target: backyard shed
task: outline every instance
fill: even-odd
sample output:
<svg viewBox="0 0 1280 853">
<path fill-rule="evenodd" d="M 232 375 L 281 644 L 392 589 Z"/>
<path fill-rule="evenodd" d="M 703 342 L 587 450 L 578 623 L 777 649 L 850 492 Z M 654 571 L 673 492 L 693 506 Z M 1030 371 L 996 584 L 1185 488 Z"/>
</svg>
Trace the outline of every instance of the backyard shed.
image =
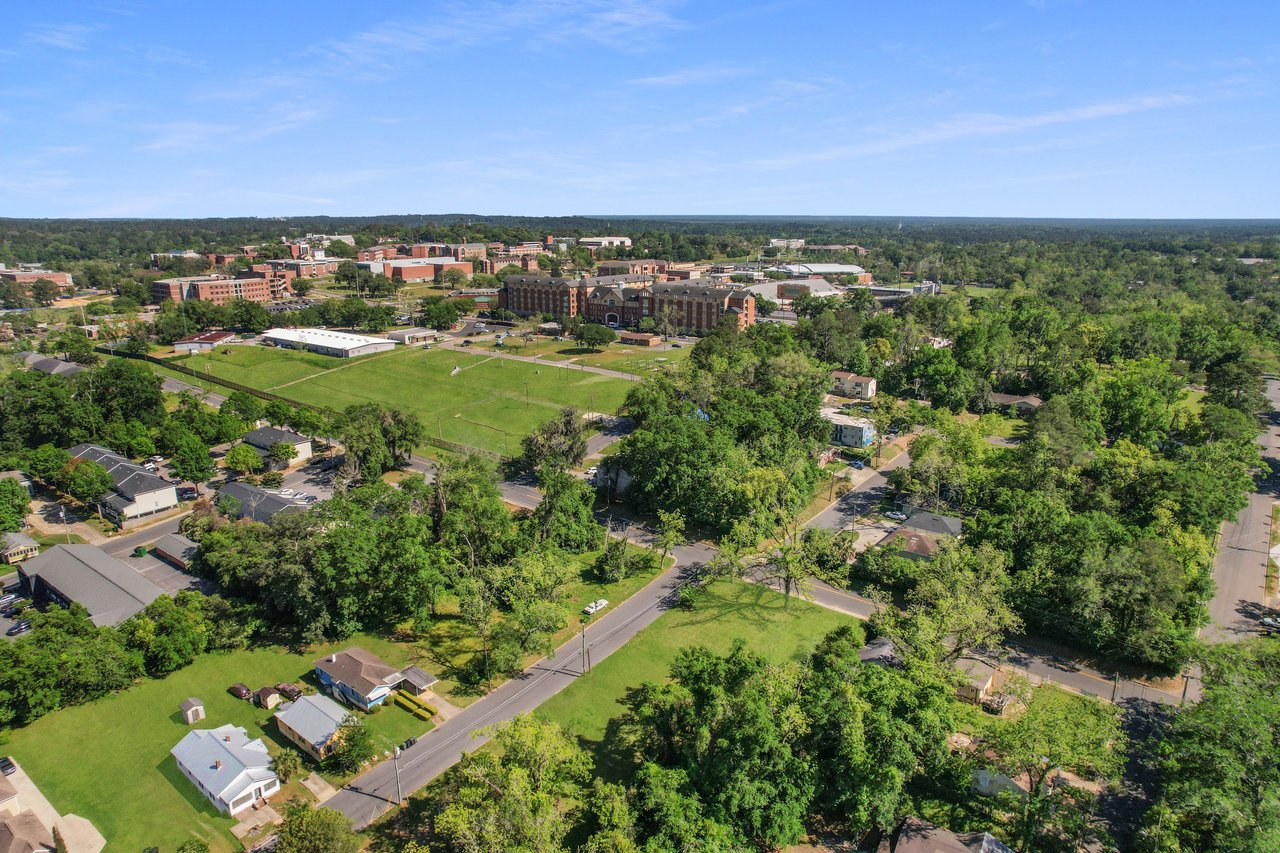
<svg viewBox="0 0 1280 853">
<path fill-rule="evenodd" d="M 180 703 L 180 708 L 184 722 L 190 725 L 205 719 L 206 714 L 203 702 L 198 698 L 193 697 L 187 699 Z"/>
</svg>

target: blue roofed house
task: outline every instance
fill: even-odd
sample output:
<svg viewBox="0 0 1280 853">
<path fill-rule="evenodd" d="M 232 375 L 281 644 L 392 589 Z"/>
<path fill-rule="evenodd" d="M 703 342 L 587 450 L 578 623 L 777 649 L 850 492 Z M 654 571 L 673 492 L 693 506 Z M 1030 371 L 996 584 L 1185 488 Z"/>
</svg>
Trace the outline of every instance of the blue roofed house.
<svg viewBox="0 0 1280 853">
<path fill-rule="evenodd" d="M 274 715 L 279 731 L 289 740 L 317 761 L 321 761 L 333 752 L 338 743 L 337 732 L 351 712 L 327 696 L 317 694 L 304 696 L 279 708 Z"/>
<path fill-rule="evenodd" d="M 351 648 L 331 654 L 315 662 L 315 671 L 322 688 L 337 697 L 366 711 L 385 702 L 395 688 L 404 682 L 406 677 L 402 671 L 388 665 L 375 655 L 359 647 Z"/>
<path fill-rule="evenodd" d="M 235 815 L 279 791 L 280 783 L 273 769 L 267 748 L 262 739 L 249 739 L 244 728 L 228 724 L 215 729 L 190 731 L 171 751 L 180 771 L 224 814 Z"/>
</svg>

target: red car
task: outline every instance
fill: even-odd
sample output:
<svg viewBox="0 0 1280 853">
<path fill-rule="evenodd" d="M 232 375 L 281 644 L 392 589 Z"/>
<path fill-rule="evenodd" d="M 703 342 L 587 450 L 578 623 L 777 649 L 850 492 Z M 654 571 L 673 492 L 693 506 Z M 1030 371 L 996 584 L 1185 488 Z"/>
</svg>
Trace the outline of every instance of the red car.
<svg viewBox="0 0 1280 853">
<path fill-rule="evenodd" d="M 291 683 L 281 683 L 274 686 L 275 690 L 286 697 L 290 701 L 295 701 L 303 695 L 303 690 L 296 685 Z"/>
<path fill-rule="evenodd" d="M 252 693 L 248 687 L 241 683 L 231 685 L 228 689 L 228 693 L 239 699 L 246 700 L 250 698 Z"/>
</svg>

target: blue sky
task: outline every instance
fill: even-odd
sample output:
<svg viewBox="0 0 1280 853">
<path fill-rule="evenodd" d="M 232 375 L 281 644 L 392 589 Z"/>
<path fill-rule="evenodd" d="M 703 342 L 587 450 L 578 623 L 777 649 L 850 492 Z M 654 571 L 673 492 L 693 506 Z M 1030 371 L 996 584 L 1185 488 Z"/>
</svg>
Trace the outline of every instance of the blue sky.
<svg viewBox="0 0 1280 853">
<path fill-rule="evenodd" d="M 1163 217 L 1280 217 L 1280 4 L 1272 0 L 1215 4 L 1177 0 L 970 2 L 543 0 L 349 4 L 95 0 L 9 4 L 0 52 L 0 216 L 199 216 L 472 212 L 533 215 L 657 213 Z"/>
</svg>

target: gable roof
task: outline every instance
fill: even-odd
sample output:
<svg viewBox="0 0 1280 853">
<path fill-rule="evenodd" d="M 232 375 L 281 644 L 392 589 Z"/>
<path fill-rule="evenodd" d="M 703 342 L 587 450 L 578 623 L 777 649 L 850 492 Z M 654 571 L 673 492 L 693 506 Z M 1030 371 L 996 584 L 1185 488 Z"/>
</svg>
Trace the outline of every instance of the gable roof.
<svg viewBox="0 0 1280 853">
<path fill-rule="evenodd" d="M 169 488 L 173 488 L 173 484 L 133 463 L 124 457 L 98 445 L 83 443 L 71 448 L 70 454 L 77 459 L 92 461 L 104 467 L 111 476 L 113 483 L 113 490 L 132 502 L 137 496 Z"/>
<path fill-rule="evenodd" d="M 395 685 L 404 679 L 403 673 L 387 664 L 371 652 L 359 647 L 352 647 L 316 661 L 315 666 L 335 681 L 346 685 L 363 696 L 368 696 L 378 687 Z"/>
<path fill-rule="evenodd" d="M 28 577 L 38 577 L 67 598 L 85 607 L 95 625 L 116 625 L 134 615 L 165 593 L 162 589 L 125 564 L 93 545 L 73 544 L 54 546 L 25 562 L 21 570 Z"/>
<path fill-rule="evenodd" d="M 423 690 L 435 684 L 438 680 L 435 676 L 423 670 L 415 665 L 410 665 L 402 671 L 403 678 L 419 690 Z"/>
<path fill-rule="evenodd" d="M 3 553 L 6 553 L 23 548 L 28 548 L 37 546 L 38 544 L 34 539 L 22 533 L 14 532 L 9 532 L 0 537 L 3 541 Z"/>
<path fill-rule="evenodd" d="M 257 522 L 270 523 L 276 515 L 286 512 L 301 512 L 304 508 L 280 495 L 274 494 L 243 482 L 233 481 L 222 486 L 218 492 L 219 498 L 224 495 L 228 495 L 236 499 L 240 504 L 237 515 L 238 518 L 251 518 Z"/>
<path fill-rule="evenodd" d="M 171 749 L 171 754 L 186 771 L 217 798 L 227 803 L 252 784 L 274 778 L 276 774 L 270 768 L 271 763 L 267 748 L 261 739 L 249 740 L 245 729 L 228 724 L 212 730 L 193 730 Z"/>
<path fill-rule="evenodd" d="M 898 529 L 888 533 L 877 545 L 895 545 L 901 548 L 904 552 L 921 557 L 932 558 L 940 549 L 940 544 L 936 535 L 925 532 Z"/>
<path fill-rule="evenodd" d="M 1013 853 L 1008 847 L 986 832 L 955 833 L 915 817 L 908 817 L 898 828 L 892 853 Z"/>
<path fill-rule="evenodd" d="M 154 543 L 153 548 L 162 553 L 184 562 L 189 561 L 198 549 L 198 544 L 187 537 L 176 533 L 171 533 L 163 536 Z"/>
<path fill-rule="evenodd" d="M 910 515 L 901 526 L 907 528 L 937 535 L 960 536 L 962 529 L 962 521 L 959 517 L 947 516 L 932 512 L 918 510 Z"/>
<path fill-rule="evenodd" d="M 329 697 L 317 694 L 303 696 L 292 702 L 285 703 L 274 715 L 278 722 L 282 722 L 310 744 L 319 745 L 326 744 L 350 714 L 347 710 Z"/>
<path fill-rule="evenodd" d="M 0 853 L 48 853 L 55 850 L 54 843 L 50 830 L 43 825 L 33 810 L 28 809 L 14 816 L 6 817 L 0 824 Z"/>
<path fill-rule="evenodd" d="M 266 426 L 253 430 L 243 436 L 244 442 L 253 446 L 264 449 L 268 449 L 275 443 L 284 443 L 294 446 L 309 441 L 299 434 L 290 430 L 285 430 L 270 426 Z"/>
</svg>

